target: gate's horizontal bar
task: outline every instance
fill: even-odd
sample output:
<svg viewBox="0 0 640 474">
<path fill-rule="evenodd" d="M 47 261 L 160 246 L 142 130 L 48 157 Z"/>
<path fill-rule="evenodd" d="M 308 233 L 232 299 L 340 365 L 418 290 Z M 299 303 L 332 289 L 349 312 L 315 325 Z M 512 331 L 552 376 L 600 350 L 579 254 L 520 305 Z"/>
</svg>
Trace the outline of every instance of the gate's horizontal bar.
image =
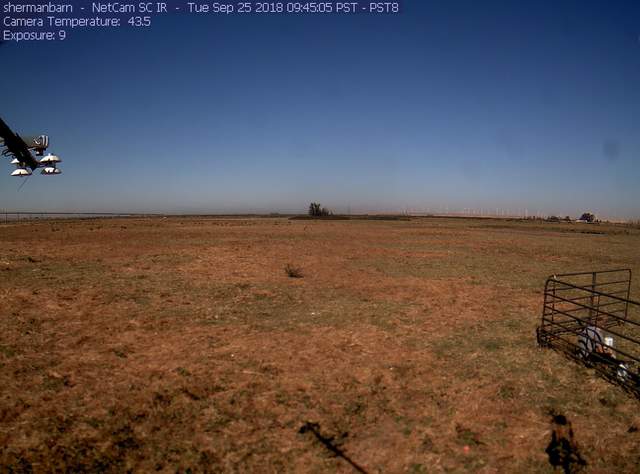
<svg viewBox="0 0 640 474">
<path fill-rule="evenodd" d="M 590 326 L 598 327 L 606 330 L 612 334 L 617 335 L 634 343 L 640 344 L 640 341 L 636 340 L 630 336 L 620 335 L 611 330 L 610 328 L 616 326 L 622 326 L 622 324 L 607 324 L 606 318 L 579 318 L 571 314 L 560 311 L 550 316 L 562 315 L 580 323 L 585 326 L 589 325 Z M 619 319 L 613 319 L 617 321 L 624 323 L 628 323 L 630 321 L 623 321 Z M 599 319 L 599 323 L 595 321 Z M 640 326 L 639 324 L 635 324 L 636 326 Z M 606 322 L 600 322 L 604 320 Z"/>
<path fill-rule="evenodd" d="M 565 282 L 562 283 L 577 289 L 584 290 L 594 294 L 594 295 L 598 295 L 607 297 L 627 303 L 640 307 L 640 302 L 629 299 L 622 298 L 608 293 L 600 292 L 600 291 L 569 284 Z M 549 289 L 545 290 L 545 295 L 549 293 Z M 560 298 L 558 295 L 552 295 L 556 298 Z"/>
<path fill-rule="evenodd" d="M 606 301 L 606 297 L 599 295 L 586 295 L 572 298 L 565 298 L 565 301 L 572 301 L 570 302 L 586 299 L 596 298 L 596 297 L 600 300 L 605 299 Z M 607 303 L 603 303 L 598 306 L 605 304 L 622 304 L 626 305 L 626 301 L 620 301 L 616 299 L 616 301 Z M 610 293 L 608 294 L 614 295 L 620 293 L 626 294 L 626 290 L 623 291 Z M 549 293 L 548 296 L 552 299 L 557 296 Z"/>
<path fill-rule="evenodd" d="M 543 325 L 542 331 L 551 336 L 559 338 L 579 349 L 581 349 L 579 345 L 573 342 L 560 337 L 560 336 L 555 333 L 545 330 Z M 636 362 L 640 363 L 640 359 L 639 358 L 628 353 L 622 350 L 613 347 L 612 349 L 617 353 L 621 354 Z M 558 322 L 552 321 L 548 321 L 548 323 L 562 327 L 564 326 Z M 591 338 L 588 338 L 593 341 L 598 342 Z M 577 335 L 574 330 L 572 333 Z M 620 361 L 623 362 L 625 361 Z"/>
<path fill-rule="evenodd" d="M 590 284 L 584 285 L 586 288 L 602 286 L 607 286 L 617 284 L 628 284 L 630 280 L 626 279 L 627 280 L 608 281 L 600 282 L 596 282 L 596 284 Z M 554 280 L 560 282 L 562 282 L 559 280 Z"/>
<path fill-rule="evenodd" d="M 598 313 L 605 315 L 609 314 L 627 320 L 628 315 L 625 307 L 620 307 L 619 303 L 603 305 L 600 310 L 595 306 L 584 305 L 576 302 L 564 302 L 560 300 L 555 301 L 544 302 L 544 305 L 553 312 L 557 309 L 574 312 L 587 312 L 591 314 Z"/>
<path fill-rule="evenodd" d="M 562 291 L 570 291 L 574 290 L 597 294 L 598 290 L 593 289 L 589 287 L 577 287 L 574 286 L 570 287 L 555 287 L 549 288 L 544 292 L 548 293 L 552 293 Z M 629 289 L 625 288 L 619 290 L 604 292 L 600 296 L 606 295 L 623 294 L 627 294 Z"/>
<path fill-rule="evenodd" d="M 640 326 L 640 323 L 626 317 L 622 317 L 613 313 L 605 311 L 597 311 L 595 308 L 575 302 L 572 302 L 573 305 L 581 307 L 583 309 L 589 310 L 593 310 L 597 312 L 599 316 L 609 316 L 616 319 L 623 321 L 626 323 L 630 323 L 637 326 Z M 556 307 L 548 308 L 548 304 L 546 302 L 544 306 L 553 311 L 551 312 L 557 312 L 562 313 L 562 310 Z M 563 300 L 559 296 L 558 299 Z"/>
<path fill-rule="evenodd" d="M 635 339 L 629 336 L 618 333 L 614 331 L 609 327 L 605 327 L 600 325 L 595 321 L 590 320 L 586 319 L 582 319 L 567 313 L 560 311 L 556 311 L 559 313 L 576 321 L 582 322 L 586 326 L 593 326 L 605 330 L 609 333 L 631 342 L 635 344 L 640 344 L 640 340 Z M 637 326 L 640 326 L 640 324 L 633 322 L 631 322 Z M 627 323 L 632 321 L 624 321 Z"/>
<path fill-rule="evenodd" d="M 591 275 L 596 274 L 594 275 L 609 273 L 622 272 L 626 272 L 631 275 L 631 270 L 627 268 L 622 269 L 604 270 L 593 272 L 580 272 L 560 274 L 550 276 L 549 279 L 553 279 L 554 276 L 557 277 L 580 276 L 581 275 Z"/>
</svg>

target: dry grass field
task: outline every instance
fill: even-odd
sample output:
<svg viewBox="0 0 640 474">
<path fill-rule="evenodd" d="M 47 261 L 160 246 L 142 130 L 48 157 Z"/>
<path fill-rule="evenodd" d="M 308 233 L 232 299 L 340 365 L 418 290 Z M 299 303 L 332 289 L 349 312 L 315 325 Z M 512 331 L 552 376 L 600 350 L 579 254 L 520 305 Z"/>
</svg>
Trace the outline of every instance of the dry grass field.
<svg viewBox="0 0 640 474">
<path fill-rule="evenodd" d="M 365 472 L 553 472 L 545 452 L 551 436 L 550 412 L 568 416 L 589 472 L 637 472 L 640 460 L 640 401 L 555 352 L 536 348 L 535 329 L 540 317 L 544 279 L 555 272 L 629 267 L 638 275 L 631 294 L 640 297 L 640 230 L 618 226 L 451 219 L 414 219 L 406 221 L 316 221 L 275 218 L 154 218 L 19 222 L 0 226 L 0 472 L 37 472 L 354 472 L 355 468 L 325 447 L 308 427 L 310 423 Z M 293 279 L 285 271 L 286 265 L 302 274 Z"/>
</svg>

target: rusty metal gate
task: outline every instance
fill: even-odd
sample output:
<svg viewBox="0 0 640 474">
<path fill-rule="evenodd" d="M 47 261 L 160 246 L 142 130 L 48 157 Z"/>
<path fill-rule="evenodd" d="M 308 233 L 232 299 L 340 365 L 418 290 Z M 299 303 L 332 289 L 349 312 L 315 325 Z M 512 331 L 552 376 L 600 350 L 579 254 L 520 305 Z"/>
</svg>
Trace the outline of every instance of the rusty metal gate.
<svg viewBox="0 0 640 474">
<path fill-rule="evenodd" d="M 632 275 L 629 269 L 613 270 L 555 275 L 548 278 L 545 284 L 544 301 L 541 324 L 537 330 L 537 339 L 540 346 L 556 349 L 594 369 L 611 381 L 640 396 L 640 303 L 630 299 L 631 279 Z"/>
</svg>

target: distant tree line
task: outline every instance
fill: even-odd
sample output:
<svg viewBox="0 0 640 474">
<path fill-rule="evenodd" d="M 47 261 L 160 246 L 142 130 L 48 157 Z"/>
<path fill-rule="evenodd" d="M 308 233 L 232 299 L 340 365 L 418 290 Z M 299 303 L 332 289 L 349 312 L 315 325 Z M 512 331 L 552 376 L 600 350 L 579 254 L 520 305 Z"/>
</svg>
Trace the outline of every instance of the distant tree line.
<svg viewBox="0 0 640 474">
<path fill-rule="evenodd" d="M 599 222 L 595 214 L 588 212 L 584 212 L 578 220 L 578 221 L 590 223 L 594 223 Z M 573 221 L 570 216 L 566 216 L 563 218 L 553 215 L 546 218 L 546 221 L 551 222 L 571 222 Z"/>
<path fill-rule="evenodd" d="M 579 220 L 584 221 L 590 223 L 592 223 L 596 221 L 596 217 L 593 213 L 587 212 L 586 212 L 582 214 Z"/>
<path fill-rule="evenodd" d="M 312 217 L 324 217 L 332 215 L 331 211 L 330 211 L 321 205 L 320 203 L 312 202 L 309 206 L 308 214 Z"/>
</svg>

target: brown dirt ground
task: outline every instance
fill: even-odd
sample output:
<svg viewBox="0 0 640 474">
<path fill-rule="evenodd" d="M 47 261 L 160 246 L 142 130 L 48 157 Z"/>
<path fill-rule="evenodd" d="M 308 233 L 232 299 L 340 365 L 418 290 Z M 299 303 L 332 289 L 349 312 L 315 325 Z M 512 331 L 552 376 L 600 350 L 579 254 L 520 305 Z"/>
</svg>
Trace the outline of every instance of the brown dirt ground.
<svg viewBox="0 0 640 474">
<path fill-rule="evenodd" d="M 544 451 L 550 439 L 550 411 L 563 412 L 571 421 L 590 472 L 636 472 L 640 463 L 639 401 L 554 352 L 536 348 L 535 334 L 542 303 L 541 293 L 545 278 L 552 273 L 628 266 L 640 275 L 640 230 L 622 227 L 448 219 L 416 219 L 408 221 L 293 221 L 285 219 L 154 218 L 26 222 L 0 225 L 0 463 L 2 472 L 100 471 L 225 472 L 353 472 L 345 461 L 330 454 L 311 433 L 298 433 L 305 422 L 314 422 L 355 462 L 369 472 L 552 472 Z M 283 270 L 287 263 L 301 268 L 304 278 L 289 279 Z M 640 295 L 637 279 L 632 294 Z"/>
</svg>

